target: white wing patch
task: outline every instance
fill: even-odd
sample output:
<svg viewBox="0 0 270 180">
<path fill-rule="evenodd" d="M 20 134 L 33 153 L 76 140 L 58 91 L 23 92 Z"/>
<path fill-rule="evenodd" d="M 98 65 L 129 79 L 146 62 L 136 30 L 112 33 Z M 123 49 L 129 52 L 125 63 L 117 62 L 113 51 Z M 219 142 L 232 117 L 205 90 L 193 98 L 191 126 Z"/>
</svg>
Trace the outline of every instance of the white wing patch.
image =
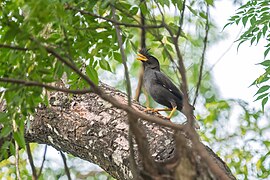
<svg viewBox="0 0 270 180">
<path fill-rule="evenodd" d="M 171 92 L 172 92 L 172 89 L 168 88 L 163 84 L 162 86 L 167 89 Z"/>
</svg>

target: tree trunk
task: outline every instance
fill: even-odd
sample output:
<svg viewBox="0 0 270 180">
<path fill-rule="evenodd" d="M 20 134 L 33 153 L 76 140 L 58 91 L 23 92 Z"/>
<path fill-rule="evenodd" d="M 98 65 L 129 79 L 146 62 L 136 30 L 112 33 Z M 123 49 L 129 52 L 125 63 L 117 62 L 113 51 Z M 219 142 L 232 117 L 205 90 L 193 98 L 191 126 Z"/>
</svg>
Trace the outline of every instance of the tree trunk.
<svg viewBox="0 0 270 180">
<path fill-rule="evenodd" d="M 39 107 L 35 116 L 31 123 L 30 128 L 26 133 L 26 140 L 30 142 L 34 142 L 51 145 L 55 148 L 99 165 L 104 170 L 117 179 L 132 179 L 132 175 L 130 165 L 128 133 L 129 126 L 127 125 L 128 119 L 127 114 L 122 110 L 114 107 L 109 103 L 103 100 L 97 95 L 92 93 L 81 95 L 70 95 L 56 91 L 50 98 L 50 107 Z M 190 140 L 186 137 L 184 133 L 179 132 L 180 136 L 180 152 L 175 153 L 175 139 L 173 130 L 140 120 L 142 127 L 146 131 L 151 154 L 157 163 L 170 171 L 171 176 L 162 179 L 216 179 L 207 166 L 194 151 Z M 100 84 L 106 93 L 112 96 L 124 104 L 127 104 L 127 95 L 104 84 Z M 217 164 L 227 175 L 229 179 L 235 179 L 226 165 L 210 148 L 205 147 Z M 135 143 L 135 158 L 139 168 L 142 169 L 141 164 L 136 145 Z M 141 111 L 146 108 L 133 101 L 133 108 Z M 140 176 L 144 177 L 142 170 Z"/>
</svg>

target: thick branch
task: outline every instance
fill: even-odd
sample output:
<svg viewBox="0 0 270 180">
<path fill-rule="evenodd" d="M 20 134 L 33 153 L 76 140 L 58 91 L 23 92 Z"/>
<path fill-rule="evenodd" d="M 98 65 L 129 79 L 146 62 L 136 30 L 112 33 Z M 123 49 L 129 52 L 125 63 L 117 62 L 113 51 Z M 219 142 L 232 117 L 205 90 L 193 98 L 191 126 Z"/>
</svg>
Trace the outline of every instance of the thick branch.
<svg viewBox="0 0 270 180">
<path fill-rule="evenodd" d="M 81 95 L 75 95 L 71 98 L 65 94 L 59 92 L 50 96 L 56 100 L 51 102 L 51 107 L 47 108 L 43 107 L 39 108 L 35 117 L 31 124 L 30 129 L 26 134 L 26 139 L 31 142 L 45 143 L 52 146 L 61 151 L 65 151 L 83 159 L 96 163 L 113 176 L 118 179 L 132 179 L 129 162 L 128 128 L 127 121 L 127 114 L 122 110 L 115 107 L 102 99 L 97 95 L 93 93 Z M 167 162 L 174 159 L 175 147 L 173 137 L 173 132 L 168 128 L 159 126 L 142 121 L 144 130 L 147 131 L 147 135 L 150 145 L 150 151 L 153 158 L 163 167 L 164 171 L 170 169 Z M 183 166 L 189 163 L 189 168 L 193 168 L 195 173 L 192 178 L 212 179 L 213 176 L 207 166 L 193 150 L 188 148 L 190 153 L 195 155 L 187 157 L 188 163 L 182 162 Z M 115 90 L 108 86 L 103 84 L 102 89 L 123 104 L 127 106 L 127 95 Z M 226 173 L 230 179 L 234 179 L 227 167 L 216 155 L 209 152 L 209 156 L 216 162 L 216 166 Z M 145 108 L 133 101 L 133 108 L 141 111 Z M 187 144 L 181 145 L 187 147 L 193 146 L 190 140 L 186 138 Z M 137 158 L 137 151 L 135 152 Z"/>
</svg>

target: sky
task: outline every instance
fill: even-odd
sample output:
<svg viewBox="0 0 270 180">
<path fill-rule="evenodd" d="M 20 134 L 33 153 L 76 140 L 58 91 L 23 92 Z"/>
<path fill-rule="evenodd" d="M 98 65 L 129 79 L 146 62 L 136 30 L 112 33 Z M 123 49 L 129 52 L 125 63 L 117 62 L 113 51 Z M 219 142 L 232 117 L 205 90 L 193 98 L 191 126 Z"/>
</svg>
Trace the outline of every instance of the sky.
<svg viewBox="0 0 270 180">
<path fill-rule="evenodd" d="M 242 25 L 236 26 L 237 25 L 227 26 L 223 32 L 222 30 L 224 25 L 228 23 L 228 19 L 235 14 L 237 8 L 229 0 L 225 0 L 221 1 L 216 1 L 215 8 L 211 8 L 211 17 L 218 23 L 220 32 L 228 37 L 213 46 L 208 48 L 207 53 L 207 60 L 210 64 L 214 64 L 231 45 L 233 46 L 230 49 L 216 65 L 213 70 L 213 76 L 215 81 L 218 86 L 220 91 L 223 98 L 238 98 L 249 102 L 251 106 L 255 107 L 260 108 L 261 106 L 260 102 L 252 102 L 256 99 L 253 96 L 259 88 L 253 87 L 255 86 L 249 88 L 249 85 L 258 77 L 263 73 L 263 67 L 259 65 L 254 65 L 263 61 L 263 53 L 265 49 L 262 42 L 255 46 L 250 46 L 250 43 L 248 42 L 243 43 L 237 51 L 238 42 L 234 42 L 237 38 L 237 36 L 242 29 Z"/>
</svg>

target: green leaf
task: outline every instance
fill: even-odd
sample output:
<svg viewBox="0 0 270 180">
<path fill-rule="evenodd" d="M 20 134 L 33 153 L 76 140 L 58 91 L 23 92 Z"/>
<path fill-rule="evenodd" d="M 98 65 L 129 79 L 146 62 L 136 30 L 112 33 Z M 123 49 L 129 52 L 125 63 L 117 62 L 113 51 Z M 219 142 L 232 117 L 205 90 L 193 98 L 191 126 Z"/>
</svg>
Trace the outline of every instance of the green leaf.
<svg viewBox="0 0 270 180">
<path fill-rule="evenodd" d="M 262 35 L 262 34 L 261 30 L 257 35 L 257 45 L 259 41 Z"/>
<path fill-rule="evenodd" d="M 113 55 L 115 60 L 119 62 L 120 63 L 122 63 L 122 58 L 120 53 L 116 52 L 114 52 Z"/>
<path fill-rule="evenodd" d="M 258 94 L 262 93 L 268 90 L 270 87 L 269 85 L 264 85 L 266 86 L 263 86 L 260 88 L 259 89 L 254 96 Z"/>
<path fill-rule="evenodd" d="M 199 13 L 200 17 L 201 17 L 205 19 L 207 19 L 207 17 L 205 13 L 201 12 Z"/>
<path fill-rule="evenodd" d="M 148 10 L 144 3 L 141 3 L 140 6 L 140 10 L 144 15 L 147 14 L 148 14 Z"/>
<path fill-rule="evenodd" d="M 136 15 L 138 11 L 138 7 L 132 7 L 130 11 L 128 12 L 132 15 Z"/>
<path fill-rule="evenodd" d="M 267 97 L 263 99 L 262 102 L 262 110 L 264 111 L 265 104 L 267 103 L 268 99 L 268 97 Z"/>
<path fill-rule="evenodd" d="M 96 70 L 92 67 L 91 66 L 87 66 L 86 69 L 86 73 L 91 80 L 97 85 L 98 85 L 98 80 L 99 82 L 98 78 L 98 75 Z"/>
<path fill-rule="evenodd" d="M 195 15 L 196 17 L 197 15 L 198 14 L 196 10 L 195 10 L 190 6 L 187 5 L 187 6 L 191 13 Z"/>
<path fill-rule="evenodd" d="M 268 147 L 270 147 L 270 141 L 263 141 L 263 144 Z"/>
<path fill-rule="evenodd" d="M 12 129 L 12 127 L 8 125 L 5 125 L 1 130 L 0 137 L 3 138 L 1 137 L 6 137 L 11 133 Z"/>
<path fill-rule="evenodd" d="M 214 4 L 214 0 L 205 0 L 207 4 L 213 6 Z"/>
<path fill-rule="evenodd" d="M 250 20 L 251 26 L 252 26 L 256 25 L 256 19 L 255 14 Z"/>
<path fill-rule="evenodd" d="M 267 96 L 269 93 L 265 93 L 257 97 L 255 101 L 259 100 Z"/>
<path fill-rule="evenodd" d="M 270 48 L 268 48 L 264 53 L 264 57 L 265 59 L 268 54 L 270 50 Z"/>
<path fill-rule="evenodd" d="M 9 149 L 12 155 L 15 155 L 15 148 L 14 143 L 10 143 Z"/>
<path fill-rule="evenodd" d="M 254 36 L 251 40 L 251 46 L 253 44 L 256 39 L 256 36 Z"/>
<path fill-rule="evenodd" d="M 266 60 L 260 63 L 258 64 L 265 66 L 270 66 L 270 60 Z"/>
<path fill-rule="evenodd" d="M 16 141 L 20 147 L 24 148 L 25 146 L 25 142 L 24 135 L 18 131 L 17 131 L 13 133 L 13 136 Z"/>
<path fill-rule="evenodd" d="M 242 19 L 242 22 L 244 26 L 245 27 L 249 17 L 248 16 L 244 16 Z"/>
<path fill-rule="evenodd" d="M 100 67 L 105 70 L 112 72 L 109 64 L 105 59 L 101 59 L 99 62 Z"/>
<path fill-rule="evenodd" d="M 8 121 L 8 117 L 7 119 L 8 115 L 8 114 L 4 112 L 0 112 L 0 123 L 3 123 Z"/>
</svg>

